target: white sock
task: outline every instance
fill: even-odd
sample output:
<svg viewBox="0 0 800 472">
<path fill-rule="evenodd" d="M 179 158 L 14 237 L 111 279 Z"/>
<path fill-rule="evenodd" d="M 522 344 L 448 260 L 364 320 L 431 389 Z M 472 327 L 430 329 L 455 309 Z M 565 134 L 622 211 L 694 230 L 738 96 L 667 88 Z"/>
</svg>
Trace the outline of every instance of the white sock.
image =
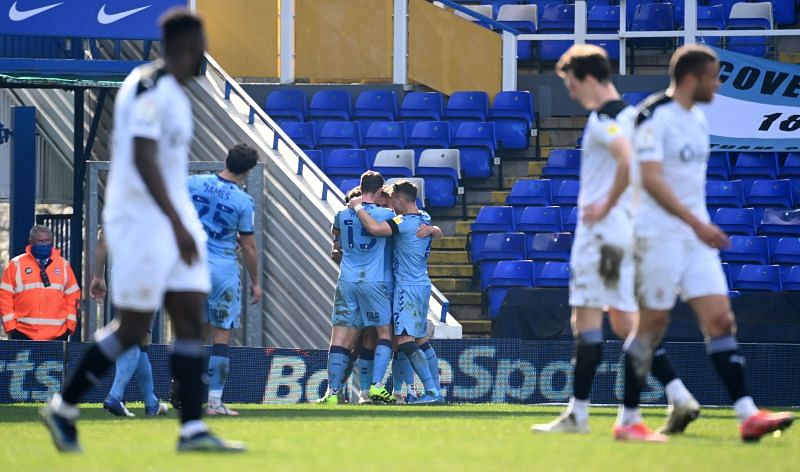
<svg viewBox="0 0 800 472">
<path fill-rule="evenodd" d="M 746 396 L 737 400 L 733 405 L 735 413 L 740 423 L 742 423 L 748 419 L 759 411 L 753 400 L 751 396 Z"/>
<path fill-rule="evenodd" d="M 639 408 L 630 408 L 623 405 L 619 408 L 617 417 L 616 424 L 620 426 L 627 426 L 638 423 L 642 422 L 641 412 Z"/>
<path fill-rule="evenodd" d="M 224 393 L 220 390 L 214 390 L 208 392 L 208 404 L 211 406 L 218 406 L 221 402 L 222 393 Z"/>
<path fill-rule="evenodd" d="M 193 420 L 185 423 L 181 425 L 180 432 L 180 436 L 183 438 L 188 438 L 200 433 L 207 431 L 208 429 L 204 422 L 201 420 Z"/>
<path fill-rule="evenodd" d="M 66 403 L 63 399 L 60 393 L 56 393 L 53 397 L 50 402 L 50 406 L 58 415 L 71 420 L 76 420 L 79 415 L 79 411 L 77 406 Z"/>
<path fill-rule="evenodd" d="M 676 378 L 670 382 L 665 386 L 668 402 L 673 405 L 678 404 L 682 404 L 686 402 L 691 398 L 691 394 L 680 379 Z"/>
<path fill-rule="evenodd" d="M 587 420 L 589 415 L 588 408 L 590 404 L 590 400 L 580 400 L 573 397 L 570 397 L 569 403 L 567 409 L 567 411 L 572 413 L 575 417 L 578 422 L 584 422 Z"/>
</svg>

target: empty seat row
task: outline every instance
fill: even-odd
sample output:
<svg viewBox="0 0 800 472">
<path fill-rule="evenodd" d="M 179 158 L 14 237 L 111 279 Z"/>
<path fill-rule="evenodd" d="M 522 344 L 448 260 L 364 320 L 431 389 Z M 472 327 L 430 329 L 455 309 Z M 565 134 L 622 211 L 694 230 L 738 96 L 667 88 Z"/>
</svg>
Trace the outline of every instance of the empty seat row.
<svg viewBox="0 0 800 472">
<path fill-rule="evenodd" d="M 723 262 L 742 264 L 746 263 L 759 264 L 800 265 L 800 237 L 774 237 L 772 244 L 767 236 L 754 236 L 732 235 L 730 239 L 730 247 L 720 251 L 720 257 Z"/>
<path fill-rule="evenodd" d="M 734 159 L 726 152 L 713 152 L 709 155 L 707 174 L 710 178 L 715 178 L 724 180 L 742 178 L 764 178 L 775 179 L 779 178 L 800 179 L 800 153 L 788 153 L 782 164 L 778 154 L 773 152 L 765 153 L 741 153 Z"/>
<path fill-rule="evenodd" d="M 297 88 L 272 91 L 267 98 L 263 109 L 280 123 L 295 122 L 357 121 L 361 123 L 361 132 L 368 132 L 371 123 L 405 121 L 409 134 L 420 121 L 449 121 L 450 132 L 454 135 L 462 122 L 493 122 L 497 132 L 496 140 L 501 147 L 509 149 L 526 149 L 535 120 L 533 97 L 528 91 L 509 91 L 497 93 L 490 108 L 488 94 L 481 91 L 466 91 L 453 93 L 445 105 L 444 96 L 437 92 L 414 92 L 406 94 L 399 109 L 395 91 L 382 90 L 361 92 L 353 107 L 349 93 L 345 90 L 323 90 L 315 93 L 307 105 L 305 92 Z"/>
<path fill-rule="evenodd" d="M 787 179 L 770 180 L 764 179 L 745 179 L 732 181 L 718 180 L 710 180 L 706 182 L 706 202 L 709 207 L 779 207 L 789 209 L 800 205 L 800 180 L 794 181 Z"/>
<path fill-rule="evenodd" d="M 528 234 L 511 232 L 507 233 L 472 234 L 471 243 L 479 247 L 476 261 L 479 265 L 479 281 L 482 292 L 488 286 L 489 278 L 498 262 L 504 260 L 528 259 L 536 261 L 555 261 L 568 262 L 573 240 L 572 233 L 546 233 Z"/>
<path fill-rule="evenodd" d="M 789 210 L 778 208 L 718 208 L 711 214 L 712 222 L 721 228 L 729 235 L 739 235 L 750 236 L 758 234 L 765 235 L 800 235 L 800 210 Z"/>
</svg>

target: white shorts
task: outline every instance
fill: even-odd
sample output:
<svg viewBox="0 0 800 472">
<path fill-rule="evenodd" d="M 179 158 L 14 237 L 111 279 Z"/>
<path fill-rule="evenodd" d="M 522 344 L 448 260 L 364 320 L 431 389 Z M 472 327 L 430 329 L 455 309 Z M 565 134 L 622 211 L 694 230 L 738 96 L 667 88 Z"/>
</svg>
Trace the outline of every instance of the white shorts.
<svg viewBox="0 0 800 472">
<path fill-rule="evenodd" d="M 211 282 L 207 259 L 206 235 L 200 226 L 191 224 L 186 228 L 194 235 L 199 257 L 192 265 L 187 265 L 180 257 L 172 228 L 166 219 L 146 222 L 115 222 L 105 224 L 104 231 L 110 254 L 110 287 L 112 303 L 118 308 L 139 311 L 153 312 L 162 306 L 164 295 L 168 292 L 195 292 L 208 293 L 211 288 Z"/>
<path fill-rule="evenodd" d="M 604 219 L 589 227 L 579 222 L 573 243 L 570 260 L 570 293 L 569 300 L 570 306 L 602 309 L 611 308 L 627 312 L 637 312 L 637 306 L 634 291 L 633 231 L 631 218 L 624 209 L 616 207 Z"/>
<path fill-rule="evenodd" d="M 698 239 L 637 238 L 635 250 L 636 268 L 636 295 L 641 307 L 656 310 L 671 310 L 675 304 L 677 295 L 680 294 L 683 301 L 710 295 L 728 295 L 728 285 L 720 261 L 718 250 L 710 247 Z"/>
</svg>

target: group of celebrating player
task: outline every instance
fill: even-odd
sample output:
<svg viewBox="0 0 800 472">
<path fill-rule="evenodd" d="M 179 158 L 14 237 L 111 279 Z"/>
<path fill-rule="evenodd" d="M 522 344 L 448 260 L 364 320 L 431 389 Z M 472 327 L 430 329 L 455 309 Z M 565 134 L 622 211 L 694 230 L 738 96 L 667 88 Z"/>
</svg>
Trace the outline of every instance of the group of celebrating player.
<svg viewBox="0 0 800 472">
<path fill-rule="evenodd" d="M 427 269 L 432 239 L 442 237 L 441 230 L 431 224 L 431 217 L 417 207 L 417 188 L 411 182 L 402 181 L 384 189 L 384 179 L 378 172 L 368 171 L 362 175 L 359 187 L 349 193 L 348 207 L 337 214 L 332 225 L 335 259 L 340 260 L 341 270 L 336 289 L 332 317 L 333 326 L 328 359 L 328 390 L 321 402 L 339 404 L 343 398 L 343 388 L 358 357 L 359 403 L 382 403 L 437 404 L 444 402 L 439 383 L 438 358 L 427 338 L 427 321 L 431 284 Z M 394 393 L 387 391 L 384 381 L 391 361 Z M 417 396 L 414 387 L 414 372 L 418 375 L 424 386 L 424 393 Z M 403 394 L 404 383 L 408 388 L 407 394 Z"/>
<path fill-rule="evenodd" d="M 533 425 L 533 432 L 587 432 L 592 380 L 603 355 L 602 315 L 607 308 L 613 332 L 624 340 L 624 398 L 612 434 L 617 440 L 664 442 L 667 434 L 681 433 L 700 413 L 699 404 L 675 374 L 661 344 L 677 295 L 687 302 L 696 315 L 706 339 L 707 352 L 732 401 L 743 441 L 756 441 L 768 433 L 790 427 L 794 417 L 788 413 L 773 413 L 757 408 L 745 385 L 745 362 L 737 347 L 735 324 L 718 250 L 729 246 L 727 234 L 711 223 L 705 202 L 706 167 L 710 149 L 708 124 L 697 104 L 709 103 L 718 87 L 719 62 L 713 50 L 701 45 L 683 46 L 674 53 L 670 62 L 671 83 L 668 89 L 647 99 L 635 109 L 625 104 L 612 83 L 611 65 L 603 48 L 591 45 L 574 45 L 561 58 L 556 67 L 572 98 L 591 111 L 583 136 L 580 174 L 579 219 L 570 260 L 570 303 L 576 343 L 573 392 L 566 411 L 552 423 Z M 658 433 L 645 427 L 639 410 L 640 394 L 650 371 L 667 388 L 668 422 Z"/>
</svg>

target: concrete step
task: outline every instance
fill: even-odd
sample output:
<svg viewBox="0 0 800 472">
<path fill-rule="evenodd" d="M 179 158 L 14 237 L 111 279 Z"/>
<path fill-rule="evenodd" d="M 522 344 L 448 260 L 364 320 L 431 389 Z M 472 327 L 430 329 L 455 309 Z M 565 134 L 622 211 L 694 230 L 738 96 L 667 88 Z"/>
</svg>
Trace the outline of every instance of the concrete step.
<svg viewBox="0 0 800 472">
<path fill-rule="evenodd" d="M 575 147 L 578 139 L 582 134 L 582 130 L 561 130 L 553 132 L 546 132 L 550 137 L 547 147 L 552 147 L 571 148 Z"/>
<path fill-rule="evenodd" d="M 506 198 L 509 194 L 511 192 L 507 191 L 494 191 L 496 192 L 492 192 L 492 199 L 491 204 L 496 205 L 505 205 Z"/>
<path fill-rule="evenodd" d="M 470 278 L 472 277 L 473 269 L 471 264 L 442 264 L 429 267 L 429 276 L 434 277 L 453 277 Z"/>
<path fill-rule="evenodd" d="M 540 176 L 545 165 L 547 161 L 539 161 L 535 162 L 528 162 L 528 176 L 536 177 Z"/>
<path fill-rule="evenodd" d="M 527 176 L 529 172 L 529 167 L 530 161 L 522 160 L 516 160 L 512 161 L 503 161 L 503 173 L 504 177 L 512 177 Z M 496 183 L 496 177 L 495 180 Z"/>
<path fill-rule="evenodd" d="M 439 240 L 434 240 L 432 244 L 432 250 L 463 250 L 466 244 L 466 237 L 462 236 L 447 236 Z"/>
<path fill-rule="evenodd" d="M 549 130 L 582 129 L 586 125 L 587 117 L 576 116 L 568 117 L 563 117 L 553 116 L 551 117 L 543 118 L 540 123 L 540 132 L 543 133 Z"/>
<path fill-rule="evenodd" d="M 462 264 L 469 263 L 468 255 L 462 246 L 462 251 L 454 251 L 450 250 L 444 251 L 438 251 L 434 250 L 431 254 L 429 260 L 429 265 L 448 264 Z"/>
<path fill-rule="evenodd" d="M 504 176 L 502 186 L 498 189 L 498 179 L 496 175 L 489 179 L 478 182 L 471 182 L 466 186 L 467 192 L 474 190 L 501 190 L 510 189 L 519 177 L 508 177 Z"/>
<path fill-rule="evenodd" d="M 457 236 L 464 236 L 468 235 L 471 231 L 470 225 L 474 221 L 472 220 L 468 221 L 457 221 L 455 225 L 455 231 L 453 234 Z"/>
<path fill-rule="evenodd" d="M 457 205 L 456 207 L 448 209 L 437 208 L 428 210 L 434 222 L 439 218 L 463 218 L 463 209 L 461 205 Z M 478 212 L 484 205 L 477 204 L 479 205 L 467 205 L 467 218 L 475 218 Z"/>
<path fill-rule="evenodd" d="M 469 279 L 445 278 L 433 278 L 432 281 L 437 288 L 439 290 L 443 292 L 466 292 L 472 289 L 472 281 Z"/>
<path fill-rule="evenodd" d="M 450 308 L 451 312 L 456 319 L 460 322 L 475 320 L 486 320 L 487 318 L 483 311 L 482 307 L 477 305 L 452 305 L 451 303 Z"/>
<path fill-rule="evenodd" d="M 481 306 L 482 301 L 481 294 L 477 292 L 443 292 L 450 302 L 451 306 L 456 305 L 463 306 L 468 305 Z"/>
<path fill-rule="evenodd" d="M 483 205 L 490 204 L 492 200 L 492 191 L 490 190 L 466 189 L 465 193 L 467 200 L 467 205 Z M 459 201 L 456 205 L 460 205 Z"/>
<path fill-rule="evenodd" d="M 462 326 L 462 332 L 465 337 L 475 338 L 476 337 L 488 337 L 491 333 L 491 320 L 466 320 L 460 322 Z"/>
</svg>

